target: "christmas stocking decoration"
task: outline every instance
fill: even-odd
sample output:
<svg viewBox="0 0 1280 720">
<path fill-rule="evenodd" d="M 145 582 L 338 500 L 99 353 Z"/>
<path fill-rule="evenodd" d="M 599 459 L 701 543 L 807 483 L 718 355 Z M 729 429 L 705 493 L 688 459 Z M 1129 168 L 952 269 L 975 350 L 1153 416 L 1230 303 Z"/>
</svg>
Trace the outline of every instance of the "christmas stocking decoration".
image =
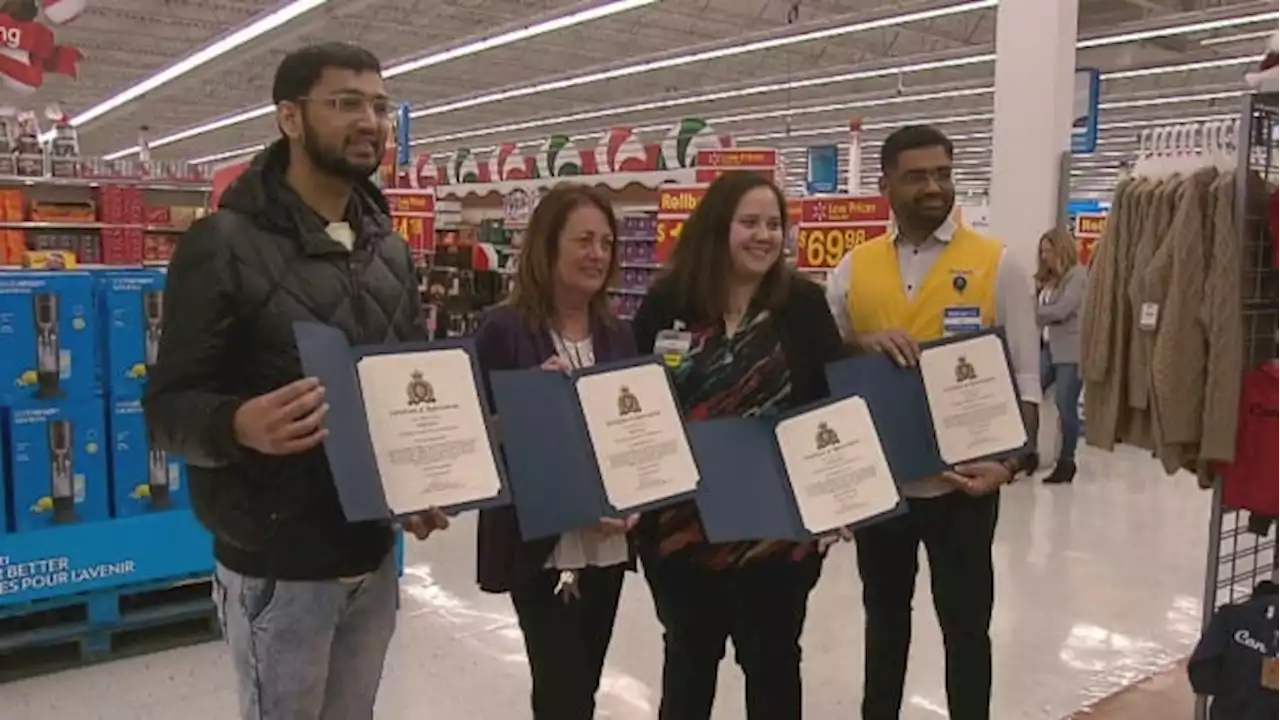
<svg viewBox="0 0 1280 720">
<path fill-rule="evenodd" d="M 76 18 L 84 11 L 87 0 L 43 0 L 42 5 L 44 17 L 51 23 L 57 25 L 62 25 Z"/>
</svg>

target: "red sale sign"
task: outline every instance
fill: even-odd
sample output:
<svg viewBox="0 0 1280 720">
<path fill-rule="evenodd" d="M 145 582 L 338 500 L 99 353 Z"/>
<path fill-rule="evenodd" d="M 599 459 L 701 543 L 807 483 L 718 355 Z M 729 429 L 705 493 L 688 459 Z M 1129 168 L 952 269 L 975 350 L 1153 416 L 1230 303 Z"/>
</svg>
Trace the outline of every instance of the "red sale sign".
<svg viewBox="0 0 1280 720">
<path fill-rule="evenodd" d="M 773 148 L 728 148 L 726 149 L 709 149 L 699 150 L 696 156 L 696 169 L 695 174 L 697 183 L 710 183 L 723 174 L 729 172 L 753 172 L 764 176 L 771 181 L 775 180 L 777 169 L 777 150 Z"/>
<path fill-rule="evenodd" d="M 888 232 L 890 225 L 890 211 L 887 200 L 880 196 L 828 196 L 801 199 L 799 211 L 800 220 L 797 238 L 797 264 L 799 268 L 812 269 L 834 268 L 847 253 L 855 247 Z"/>
<path fill-rule="evenodd" d="M 391 215 L 395 231 L 405 239 L 411 250 L 415 264 L 425 264 L 428 256 L 434 253 L 435 247 L 435 194 L 432 188 L 408 189 L 395 188 L 383 191 L 391 210 Z"/>
<path fill-rule="evenodd" d="M 655 259 L 659 262 L 665 262 L 670 256 L 680 237 L 685 222 L 705 194 L 706 187 L 702 185 L 664 185 L 659 188 L 659 197 L 656 233 Z"/>
</svg>

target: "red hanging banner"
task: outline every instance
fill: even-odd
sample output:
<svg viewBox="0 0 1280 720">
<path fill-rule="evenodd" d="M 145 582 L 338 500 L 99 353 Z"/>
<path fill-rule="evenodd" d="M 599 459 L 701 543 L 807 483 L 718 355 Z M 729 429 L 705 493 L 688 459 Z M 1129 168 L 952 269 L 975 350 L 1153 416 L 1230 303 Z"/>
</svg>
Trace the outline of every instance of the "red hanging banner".
<svg viewBox="0 0 1280 720">
<path fill-rule="evenodd" d="M 83 59 L 81 51 L 75 47 L 58 45 L 51 29 L 37 21 L 20 21 L 6 14 L 0 14 L 0 80 L 7 87 L 20 92 L 31 92 L 43 85 L 45 72 L 76 78 L 79 61 Z"/>
</svg>

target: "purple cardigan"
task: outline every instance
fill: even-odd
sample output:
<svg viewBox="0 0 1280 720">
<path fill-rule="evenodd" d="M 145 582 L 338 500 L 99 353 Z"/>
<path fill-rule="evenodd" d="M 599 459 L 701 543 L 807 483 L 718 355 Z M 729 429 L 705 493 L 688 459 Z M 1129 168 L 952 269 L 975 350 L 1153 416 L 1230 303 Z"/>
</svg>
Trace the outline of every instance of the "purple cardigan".
<svg viewBox="0 0 1280 720">
<path fill-rule="evenodd" d="M 477 549 L 477 580 L 483 591 L 499 593 L 511 591 L 533 580 L 544 567 L 558 540 L 554 537 L 528 542 L 522 540 L 514 505 L 479 512 Z M 536 368 L 555 353 L 553 341 L 547 330 L 531 327 L 516 310 L 506 305 L 496 307 L 487 313 L 475 339 L 479 364 L 485 375 L 494 370 Z M 616 319 L 606 322 L 593 319 L 591 329 L 595 360 L 601 363 L 629 358 L 638 355 L 630 324 Z M 489 403 L 493 406 L 490 390 Z"/>
</svg>

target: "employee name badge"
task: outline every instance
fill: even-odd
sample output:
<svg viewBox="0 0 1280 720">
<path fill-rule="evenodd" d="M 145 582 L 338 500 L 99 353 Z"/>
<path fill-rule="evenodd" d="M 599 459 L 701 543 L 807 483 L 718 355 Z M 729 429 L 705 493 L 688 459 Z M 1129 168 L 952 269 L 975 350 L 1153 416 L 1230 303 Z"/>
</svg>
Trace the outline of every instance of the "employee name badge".
<svg viewBox="0 0 1280 720">
<path fill-rule="evenodd" d="M 977 333 L 982 330 L 982 325 L 980 308 L 976 306 L 949 306 L 944 309 L 943 318 L 943 334 L 947 337 Z"/>
<path fill-rule="evenodd" d="M 665 366 L 672 369 L 678 368 L 689 354 L 692 344 L 692 336 L 690 332 L 684 330 L 684 324 L 677 320 L 671 329 L 661 330 L 656 337 L 654 347 L 654 353 L 660 356 Z"/>
</svg>

